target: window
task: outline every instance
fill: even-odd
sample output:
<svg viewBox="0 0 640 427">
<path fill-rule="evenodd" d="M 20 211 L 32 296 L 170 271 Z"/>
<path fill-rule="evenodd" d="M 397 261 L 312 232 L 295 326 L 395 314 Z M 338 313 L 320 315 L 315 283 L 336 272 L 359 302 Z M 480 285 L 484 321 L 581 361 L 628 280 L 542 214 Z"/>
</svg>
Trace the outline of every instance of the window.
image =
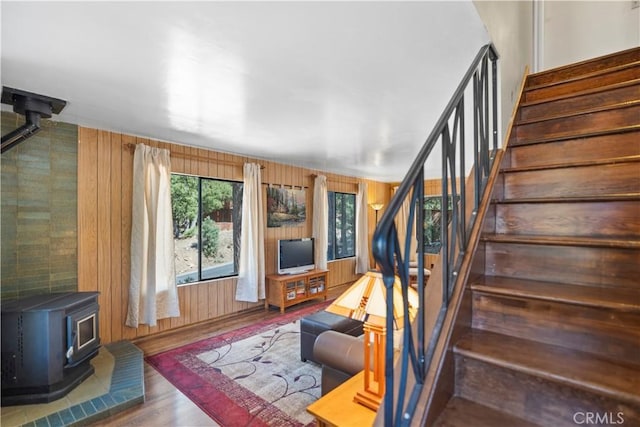
<svg viewBox="0 0 640 427">
<path fill-rule="evenodd" d="M 171 183 L 173 230 L 175 249 L 176 278 L 177 284 L 183 284 L 211 279 L 237 275 L 239 259 L 243 184 L 239 182 L 228 181 L 184 175 L 172 174 Z"/>
<path fill-rule="evenodd" d="M 442 205 L 442 196 L 424 196 L 424 248 L 425 252 L 435 254 L 439 253 L 442 244 L 441 239 L 441 227 Z M 452 216 L 452 197 L 449 195 L 448 222 L 450 224 Z"/>
<path fill-rule="evenodd" d="M 355 256 L 355 241 L 356 237 L 355 228 L 355 220 L 356 216 L 355 209 L 356 204 L 355 201 L 356 197 L 355 194 L 332 192 L 328 192 L 329 203 L 328 240 L 328 260 L 332 260 Z"/>
</svg>

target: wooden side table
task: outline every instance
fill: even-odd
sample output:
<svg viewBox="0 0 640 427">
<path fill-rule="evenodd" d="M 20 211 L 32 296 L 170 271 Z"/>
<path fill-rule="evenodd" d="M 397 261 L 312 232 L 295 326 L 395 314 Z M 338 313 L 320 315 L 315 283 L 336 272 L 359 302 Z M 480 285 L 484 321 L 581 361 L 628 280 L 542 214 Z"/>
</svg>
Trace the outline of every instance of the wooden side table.
<svg viewBox="0 0 640 427">
<path fill-rule="evenodd" d="M 307 411 L 313 415 L 316 419 L 318 427 L 368 427 L 373 425 L 376 416 L 376 412 L 364 406 L 353 401 L 356 392 L 363 389 L 364 370 L 351 378 L 312 404 L 307 407 Z"/>
</svg>

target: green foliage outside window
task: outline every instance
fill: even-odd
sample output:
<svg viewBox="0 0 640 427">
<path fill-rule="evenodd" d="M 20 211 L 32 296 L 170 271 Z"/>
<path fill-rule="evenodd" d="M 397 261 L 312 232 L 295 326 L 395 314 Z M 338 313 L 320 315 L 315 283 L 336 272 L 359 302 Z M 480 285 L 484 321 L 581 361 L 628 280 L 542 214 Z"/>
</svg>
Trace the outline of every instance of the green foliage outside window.
<svg viewBox="0 0 640 427">
<path fill-rule="evenodd" d="M 442 198 L 441 196 L 424 196 L 424 248 L 426 253 L 431 253 L 435 254 L 439 253 L 442 244 L 441 239 Z M 450 224 L 452 211 L 452 197 L 449 197 L 448 217 L 448 221 Z"/>
<path fill-rule="evenodd" d="M 222 181 L 208 180 L 203 182 L 202 191 L 202 197 L 203 213 L 205 214 L 224 208 L 225 204 L 232 200 L 232 185 L 230 182 Z"/>
<path fill-rule="evenodd" d="M 175 258 L 177 283 L 181 284 L 216 278 L 236 275 L 238 271 L 240 244 L 242 201 L 243 184 L 239 182 L 227 181 L 201 177 L 174 174 L 171 178 L 171 188 L 174 242 L 176 253 Z"/>
<path fill-rule="evenodd" d="M 215 256 L 217 252 L 218 247 L 219 233 L 219 228 L 214 221 L 210 217 L 205 217 L 202 223 L 202 251 L 205 256 L 211 258 Z"/>
<path fill-rule="evenodd" d="M 188 230 L 192 228 L 198 214 L 198 182 L 197 177 L 182 175 L 171 175 L 171 193 L 174 230 L 174 238 L 179 238 Z"/>
<path fill-rule="evenodd" d="M 332 192 L 328 192 L 329 202 L 329 213 L 328 260 L 331 260 L 355 256 L 355 245 L 356 233 L 355 229 L 356 207 L 356 194 Z"/>
</svg>

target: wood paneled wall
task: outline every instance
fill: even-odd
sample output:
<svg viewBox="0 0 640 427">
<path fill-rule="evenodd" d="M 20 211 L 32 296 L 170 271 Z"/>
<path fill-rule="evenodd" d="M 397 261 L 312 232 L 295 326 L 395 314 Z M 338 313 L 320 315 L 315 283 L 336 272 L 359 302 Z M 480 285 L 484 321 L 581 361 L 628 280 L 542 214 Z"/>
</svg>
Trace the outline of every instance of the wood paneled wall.
<svg viewBox="0 0 640 427">
<path fill-rule="evenodd" d="M 195 323 L 226 316 L 261 305 L 235 301 L 236 278 L 214 280 L 179 287 L 181 317 L 161 320 L 155 328 L 143 325 L 136 329 L 125 326 L 130 268 L 130 247 L 133 144 L 140 143 L 170 149 L 173 172 L 242 181 L 242 166 L 246 161 L 256 162 L 264 166 L 262 173 L 263 183 L 298 187 L 303 186 L 307 189 L 307 220 L 303 226 L 265 229 L 265 259 L 267 275 L 276 271 L 275 249 L 278 238 L 310 237 L 312 228 L 313 175 L 323 172 L 230 154 L 188 147 L 94 129 L 79 127 L 78 139 L 78 291 L 99 291 L 101 336 L 103 343 L 135 338 Z M 327 177 L 329 190 L 356 193 L 358 182 L 367 182 L 369 203 L 380 202 L 388 205 L 390 184 L 324 173 Z M 329 262 L 329 287 L 355 281 L 355 259 Z M 371 239 L 375 225 L 375 212 L 368 208 L 369 235 Z"/>
</svg>

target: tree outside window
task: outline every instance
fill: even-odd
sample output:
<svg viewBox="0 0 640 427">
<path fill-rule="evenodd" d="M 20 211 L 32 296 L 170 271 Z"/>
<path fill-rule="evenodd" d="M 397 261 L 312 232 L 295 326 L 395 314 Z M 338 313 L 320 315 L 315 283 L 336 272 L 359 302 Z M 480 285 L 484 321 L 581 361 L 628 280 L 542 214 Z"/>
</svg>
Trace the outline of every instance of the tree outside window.
<svg viewBox="0 0 640 427">
<path fill-rule="evenodd" d="M 439 253 L 442 244 L 441 239 L 442 198 L 441 196 L 424 196 L 424 248 L 425 252 L 435 254 Z M 451 222 L 452 212 L 452 197 L 449 197 L 448 218 L 449 223 Z"/>
<path fill-rule="evenodd" d="M 332 260 L 355 256 L 355 243 L 356 235 L 355 231 L 356 205 L 356 195 L 348 193 L 328 192 L 329 203 L 328 246 L 328 260 Z"/>
<path fill-rule="evenodd" d="M 184 175 L 172 174 L 171 184 L 172 196 L 173 229 L 175 249 L 176 279 L 178 284 L 182 284 L 217 278 L 237 275 L 239 259 L 243 183 Z"/>
</svg>

